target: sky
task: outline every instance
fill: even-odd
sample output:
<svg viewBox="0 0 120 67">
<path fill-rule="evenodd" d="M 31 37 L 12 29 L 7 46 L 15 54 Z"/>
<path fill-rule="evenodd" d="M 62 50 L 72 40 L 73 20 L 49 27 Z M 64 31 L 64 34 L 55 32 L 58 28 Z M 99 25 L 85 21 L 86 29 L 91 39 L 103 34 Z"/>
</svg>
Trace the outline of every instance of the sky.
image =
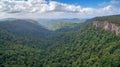
<svg viewBox="0 0 120 67">
<path fill-rule="evenodd" d="M 0 18 L 39 18 L 37 19 L 42 18 L 48 18 L 52 19 L 63 18 L 90 18 L 98 16 L 114 15 L 119 14 L 120 14 L 120 0 L 0 0 Z"/>
</svg>

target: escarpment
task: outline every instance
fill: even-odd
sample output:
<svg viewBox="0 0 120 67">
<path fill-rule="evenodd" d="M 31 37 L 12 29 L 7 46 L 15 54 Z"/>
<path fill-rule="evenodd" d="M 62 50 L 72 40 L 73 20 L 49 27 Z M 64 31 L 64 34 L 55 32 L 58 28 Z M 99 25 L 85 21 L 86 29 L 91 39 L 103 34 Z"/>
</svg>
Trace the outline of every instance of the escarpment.
<svg viewBox="0 0 120 67">
<path fill-rule="evenodd" d="M 120 26 L 116 25 L 118 24 L 111 23 L 107 21 L 94 21 L 93 24 L 94 25 L 97 27 L 104 28 L 102 29 L 108 30 L 116 34 L 117 35 L 119 35 L 120 33 Z"/>
</svg>

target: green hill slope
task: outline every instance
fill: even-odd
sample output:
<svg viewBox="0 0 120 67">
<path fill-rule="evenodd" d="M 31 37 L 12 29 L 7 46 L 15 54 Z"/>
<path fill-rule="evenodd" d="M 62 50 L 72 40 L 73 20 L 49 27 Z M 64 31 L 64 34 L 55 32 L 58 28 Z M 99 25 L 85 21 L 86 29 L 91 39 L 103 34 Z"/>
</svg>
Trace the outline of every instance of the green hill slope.
<svg viewBox="0 0 120 67">
<path fill-rule="evenodd" d="M 57 43 L 49 48 L 48 51 L 49 54 L 48 55 L 44 62 L 45 63 L 45 67 L 48 66 L 56 67 L 57 66 L 62 67 L 66 66 L 71 67 L 110 67 L 108 66 L 115 67 L 119 67 L 120 65 L 120 44 L 119 46 L 120 40 L 120 36 L 117 36 L 108 31 L 106 31 L 100 28 L 97 28 L 91 25 L 89 25 L 76 32 L 68 33 L 64 33 L 64 34 L 59 36 L 59 40 L 61 40 L 62 41 L 57 41 L 57 39 L 55 39 Z"/>
<path fill-rule="evenodd" d="M 41 26 L 39 24 L 38 25 L 36 21 L 28 20 L 14 19 L 10 19 L 6 20 L 0 21 L 0 28 L 7 31 L 12 34 L 16 36 L 25 37 L 32 37 L 34 38 L 37 37 L 35 38 L 40 37 L 46 36 L 49 32 L 50 34 L 50 31 L 46 29 L 45 29 Z"/>
<path fill-rule="evenodd" d="M 2 25 L 0 27 L 0 67 L 120 67 L 120 35 L 117 35 L 109 31 L 104 30 L 103 28 L 99 28 L 94 26 L 93 23 L 90 23 L 79 29 L 75 31 L 63 32 L 57 32 L 49 33 L 48 30 L 44 29 L 45 28 L 42 29 L 40 25 L 31 23 L 26 23 L 25 21 L 22 25 L 21 22 L 22 21 L 15 21 L 18 22 L 13 24 L 10 22 L 2 23 Z M 48 33 L 48 35 L 41 35 L 45 33 Z M 24 33 L 24 34 L 22 33 L 23 31 Z"/>
<path fill-rule="evenodd" d="M 40 58 L 40 54 L 42 50 L 41 49 L 37 49 L 31 46 L 30 45 L 29 43 L 26 44 L 20 43 L 19 39 L 18 39 L 13 35 L 5 31 L 0 29 L 0 67 L 26 67 L 33 66 L 35 67 L 39 65 L 36 65 L 40 63 L 35 59 L 40 59 L 39 56 Z M 23 42 L 26 40 L 20 40 Z M 36 64 L 32 65 L 34 61 L 34 63 Z M 29 44 L 29 46 L 27 45 Z M 34 55 L 35 53 L 35 57 Z M 35 45 L 35 42 L 34 43 Z"/>
</svg>

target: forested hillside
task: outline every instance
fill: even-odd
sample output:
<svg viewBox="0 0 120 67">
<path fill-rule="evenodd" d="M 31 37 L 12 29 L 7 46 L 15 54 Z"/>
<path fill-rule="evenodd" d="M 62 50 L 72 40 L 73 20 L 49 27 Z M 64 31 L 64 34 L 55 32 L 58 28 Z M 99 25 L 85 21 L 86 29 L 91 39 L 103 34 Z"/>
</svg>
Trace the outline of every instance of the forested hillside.
<svg viewBox="0 0 120 67">
<path fill-rule="evenodd" d="M 73 28 L 78 30 L 68 31 L 50 31 L 43 28 L 38 24 L 32 22 L 31 24 L 30 22 L 23 20 L 16 20 L 12 21 L 14 20 L 10 21 L 0 21 L 0 67 L 120 67 L 120 35 L 117 35 L 115 34 L 110 31 L 105 30 L 102 28 L 97 27 L 92 24 L 94 23 L 90 21 L 91 23 L 84 24 L 84 26 L 79 28 Z M 93 20 L 94 22 L 94 19 L 90 19 Z"/>
<path fill-rule="evenodd" d="M 114 15 L 110 16 L 106 16 L 98 17 L 93 18 L 93 20 L 98 21 L 107 21 L 111 23 L 116 23 L 114 24 L 120 25 L 120 15 Z"/>
<path fill-rule="evenodd" d="M 120 65 L 120 44 L 119 46 L 120 41 L 120 37 L 115 35 L 108 31 L 106 31 L 102 29 L 94 27 L 94 26 L 89 25 L 80 30 L 76 32 L 68 33 L 63 34 L 63 36 L 61 35 L 58 39 L 62 41 L 58 41 L 55 39 L 58 44 L 56 44 L 52 46 L 49 48 L 48 49 L 48 56 L 46 57 L 49 57 L 45 59 L 45 64 L 44 64 L 45 66 L 44 67 L 48 66 L 55 67 L 59 66 L 60 67 L 68 67 L 66 66 L 71 67 L 119 67 Z"/>
<path fill-rule="evenodd" d="M 41 53 L 41 49 L 39 49 L 32 47 L 29 43 L 25 44 L 23 44 L 23 43 L 27 42 L 26 40 L 25 42 L 23 40 L 19 41 L 19 39 L 18 39 L 14 36 L 7 32 L 2 30 L 0 30 L 0 67 L 33 67 L 31 66 L 37 67 L 35 66 L 37 63 L 38 62 L 34 59 L 38 59 L 38 54 L 40 58 L 40 56 L 39 54 Z M 35 62 L 34 66 L 33 64 L 32 66 L 33 62 Z M 21 44 L 22 43 L 19 42 L 24 42 Z M 35 46 L 35 41 L 34 44 Z M 35 54 L 37 55 L 34 55 Z"/>
<path fill-rule="evenodd" d="M 16 36 L 18 36 L 22 37 L 20 36 L 25 37 L 42 37 L 48 34 L 49 32 L 50 34 L 50 31 L 46 29 L 45 29 L 41 26 L 39 24 L 38 25 L 36 21 L 28 20 L 14 19 L 9 20 L 11 19 L 9 19 L 7 20 L 0 21 L 0 28 L 7 31 L 12 34 Z"/>
</svg>

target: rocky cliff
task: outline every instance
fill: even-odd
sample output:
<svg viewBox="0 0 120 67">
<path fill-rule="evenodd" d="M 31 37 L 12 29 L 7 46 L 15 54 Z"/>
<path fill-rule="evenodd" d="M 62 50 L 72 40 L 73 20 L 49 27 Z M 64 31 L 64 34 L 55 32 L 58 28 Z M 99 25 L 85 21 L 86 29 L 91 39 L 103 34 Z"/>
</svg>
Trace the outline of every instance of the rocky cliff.
<svg viewBox="0 0 120 67">
<path fill-rule="evenodd" d="M 117 25 L 113 23 L 109 23 L 108 21 L 94 21 L 93 24 L 94 25 L 97 27 L 100 27 L 106 30 L 108 30 L 116 34 L 116 35 L 120 34 L 120 26 Z"/>
</svg>

